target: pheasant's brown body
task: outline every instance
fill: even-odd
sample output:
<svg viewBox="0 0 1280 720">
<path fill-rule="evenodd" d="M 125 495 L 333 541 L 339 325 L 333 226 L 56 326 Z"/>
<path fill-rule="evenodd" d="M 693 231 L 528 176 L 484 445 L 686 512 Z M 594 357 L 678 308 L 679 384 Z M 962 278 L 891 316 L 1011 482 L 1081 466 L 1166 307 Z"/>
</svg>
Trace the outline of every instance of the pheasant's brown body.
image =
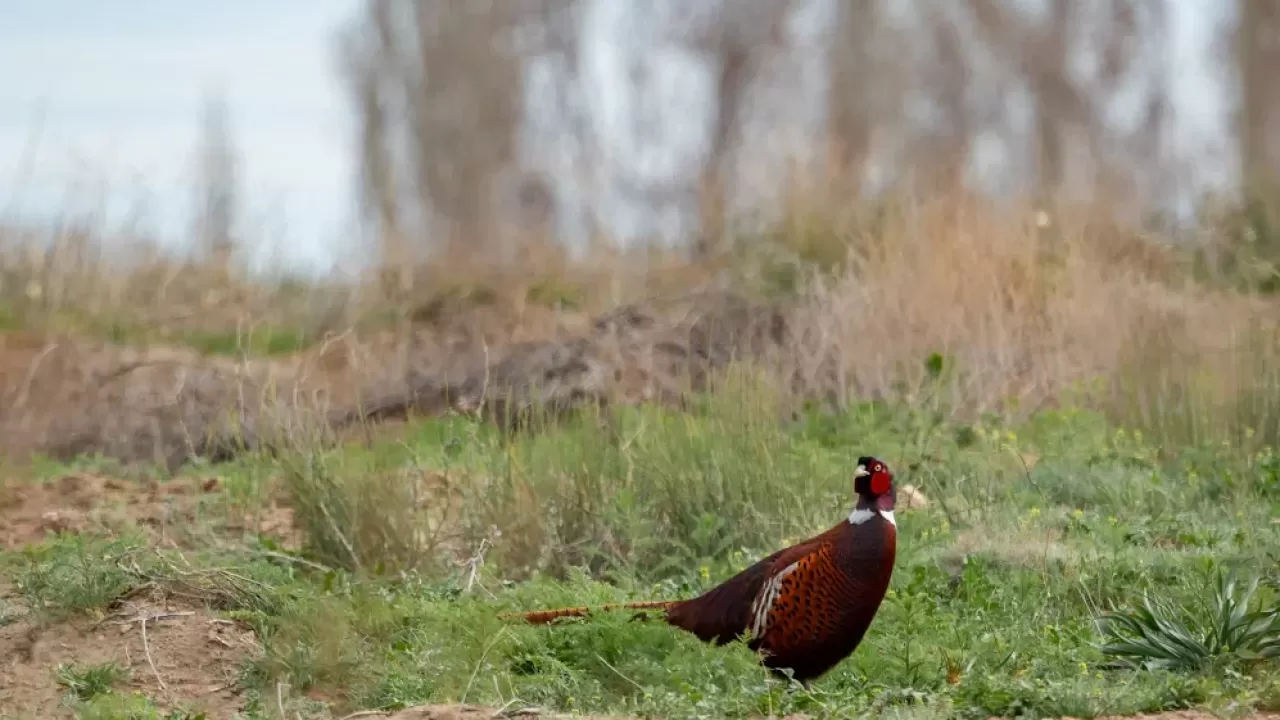
<svg viewBox="0 0 1280 720">
<path fill-rule="evenodd" d="M 776 670 L 790 669 L 794 678 L 803 682 L 822 675 L 854 651 L 870 625 L 887 590 L 896 552 L 896 527 L 882 517 L 876 516 L 860 525 L 845 522 L 812 539 L 769 556 L 701 596 L 674 604 L 667 609 L 667 620 L 706 641 L 723 644 L 746 633 L 750 648 L 764 652 L 763 665 Z"/>
<path fill-rule="evenodd" d="M 762 653 L 762 664 L 779 673 L 789 669 L 793 678 L 804 683 L 827 672 L 856 649 L 868 629 L 888 589 L 896 556 L 896 527 L 893 510 L 896 495 L 887 466 L 873 457 L 860 457 L 854 485 L 858 501 L 848 520 L 813 538 L 774 553 L 698 597 L 686 600 L 638 602 L 607 606 L 598 609 L 663 609 L 666 621 L 706 641 L 722 645 L 745 635 L 749 647 Z M 587 606 L 516 614 L 530 623 L 543 624 L 564 617 L 580 617 L 593 611 Z"/>
</svg>

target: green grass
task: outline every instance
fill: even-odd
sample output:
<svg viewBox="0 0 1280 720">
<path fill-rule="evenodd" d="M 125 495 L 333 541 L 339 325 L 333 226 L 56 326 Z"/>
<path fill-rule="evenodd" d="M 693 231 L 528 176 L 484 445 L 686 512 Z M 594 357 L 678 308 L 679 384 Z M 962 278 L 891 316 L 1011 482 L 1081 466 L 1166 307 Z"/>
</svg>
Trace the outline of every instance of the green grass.
<svg viewBox="0 0 1280 720">
<path fill-rule="evenodd" d="M 113 691 L 98 695 L 86 701 L 75 701 L 71 706 L 76 720 L 205 720 L 205 715 L 178 711 L 165 712 L 156 707 L 149 698 L 137 692 L 126 693 Z"/>
<path fill-rule="evenodd" d="M 105 607 L 127 592 L 137 580 L 125 564 L 129 555 L 140 551 L 140 538 L 105 539 L 74 534 L 60 534 L 44 544 L 26 547 L 21 552 L 0 562 L 0 569 L 11 570 L 14 583 L 30 611 L 43 621 L 53 621 Z"/>
<path fill-rule="evenodd" d="M 69 691 L 64 701 L 77 720 L 206 720 L 204 715 L 185 712 L 180 710 L 164 712 L 155 706 L 150 699 L 137 692 L 123 692 L 116 690 L 115 686 L 128 680 L 130 675 L 128 670 L 112 663 L 81 667 L 58 666 L 56 670 L 58 682 Z"/>
<path fill-rule="evenodd" d="M 59 665 L 55 670 L 58 683 L 67 690 L 64 702 L 78 720 L 205 720 L 205 716 L 179 710 L 163 712 L 141 693 L 118 691 L 115 686 L 129 681 L 130 671 L 114 663 L 106 663 L 92 666 L 75 666 Z"/>
<path fill-rule="evenodd" d="M 109 663 L 82 667 L 59 665 L 56 669 L 58 681 L 76 700 L 87 701 L 110 692 L 115 685 L 129 679 L 129 670 L 109 661 Z"/>
<path fill-rule="evenodd" d="M 312 343 L 305 330 L 298 328 L 281 328 L 263 327 L 242 334 L 193 330 L 183 330 L 166 340 L 197 350 L 204 355 L 217 355 L 266 357 L 292 354 L 307 349 Z"/>
<path fill-rule="evenodd" d="M 142 346 L 158 342 L 193 349 L 206 356 L 261 357 L 285 356 L 305 350 L 319 340 L 301 326 L 263 324 L 250 327 L 232 327 L 224 329 L 207 329 L 181 326 L 167 327 L 145 318 L 130 317 L 126 314 L 104 315 L 95 310 L 66 308 L 55 311 L 40 310 L 22 303 L 0 302 L 0 331 L 46 330 L 102 339 L 117 345 Z"/>
<path fill-rule="evenodd" d="M 783 423 L 780 401 L 741 375 L 691 415 L 648 408 L 620 410 L 610 424 L 588 415 L 559 430 L 506 439 L 461 417 L 422 423 L 403 441 L 238 460 L 219 469 L 237 503 L 261 497 L 269 476 L 282 478 L 308 540 L 298 559 L 267 542 L 186 555 L 184 564 L 129 543 L 64 537 L 3 559 L 32 605 L 50 613 L 84 611 L 141 582 L 193 581 L 194 568 L 218 568 L 198 577 L 217 606 L 256 628 L 265 650 L 244 669 L 254 717 L 273 716 L 278 685 L 335 699 L 335 712 L 456 701 L 667 717 L 727 717 L 798 712 L 831 717 L 871 712 L 919 716 L 1096 716 L 1198 706 L 1220 709 L 1280 708 L 1280 670 L 1274 660 L 1210 661 L 1170 667 L 1118 663 L 1104 616 L 1136 612 L 1147 597 L 1187 612 L 1163 616 L 1174 630 L 1212 621 L 1221 574 L 1262 578 L 1248 610 L 1275 609 L 1280 562 L 1280 466 L 1272 449 L 1248 450 L 1219 443 L 1171 450 L 1081 409 L 1044 413 L 1011 428 L 993 421 L 956 426 L 928 411 L 872 402 L 837 417 L 816 413 Z M 899 512 L 899 557 L 890 593 L 861 648 L 806 692 L 772 681 L 743 646 L 715 648 L 657 622 L 632 622 L 628 614 L 542 628 L 502 622 L 496 615 L 505 610 L 693 595 L 780 546 L 831 526 L 848 512 L 851 463 L 862 453 L 879 455 L 930 499 L 927 509 Z"/>
</svg>

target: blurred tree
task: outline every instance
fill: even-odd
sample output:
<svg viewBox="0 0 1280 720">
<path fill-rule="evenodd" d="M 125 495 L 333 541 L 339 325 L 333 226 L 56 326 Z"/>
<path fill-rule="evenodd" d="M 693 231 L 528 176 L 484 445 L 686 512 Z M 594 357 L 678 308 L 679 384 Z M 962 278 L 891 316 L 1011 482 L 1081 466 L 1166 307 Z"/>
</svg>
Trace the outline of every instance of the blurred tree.
<svg viewBox="0 0 1280 720">
<path fill-rule="evenodd" d="M 541 1 L 497 3 L 480 0 L 367 0 L 362 17 L 343 38 L 342 51 L 346 77 L 359 116 L 362 202 L 366 219 L 374 222 L 379 232 L 384 264 L 407 272 L 418 252 L 501 251 L 493 245 L 497 179 L 514 163 L 523 102 L 523 68 L 517 32 L 527 28 L 526 20 L 542 12 Z M 415 247 L 405 239 L 414 235 L 433 238 L 429 246 Z"/>
<path fill-rule="evenodd" d="M 983 0 L 946 3 L 837 0 L 825 8 L 811 0 L 694 0 L 652 6 L 653 41 L 699 51 L 710 77 L 708 139 L 698 176 L 673 180 L 659 192 L 647 187 L 631 194 L 656 208 L 688 203 L 690 181 L 697 185 L 701 221 L 691 252 L 704 255 L 722 250 L 736 178 L 729 176 L 751 114 L 748 92 L 789 92 L 793 87 L 764 87 L 762 66 L 782 56 L 823 53 L 829 73 L 824 105 L 811 108 L 814 118 L 825 118 L 834 171 L 858 185 L 871 178 L 879 188 L 908 181 L 927 193 L 945 189 L 1033 191 L 1045 198 L 1112 199 L 1121 207 L 1168 200 L 1175 152 L 1169 140 L 1169 32 L 1165 0 L 1102 0 L 1098 2 Z M 546 73 L 580 76 L 577 10 L 584 4 L 605 15 L 606 0 L 514 0 L 504 4 L 477 0 L 367 0 L 365 16 L 345 47 L 350 85 L 362 124 L 362 184 L 366 218 L 379 228 L 387 265 L 408 269 L 416 252 L 484 247 L 487 258 L 503 252 L 494 223 L 514 206 L 551 228 L 560 203 L 608 204 L 603 184 L 618 194 L 637 173 L 602 162 L 590 148 L 611 141 L 599 107 L 575 78 L 547 80 Z M 519 143 L 529 129 L 525 103 L 579 103 L 582 107 L 539 111 L 564 126 L 554 133 L 540 126 L 536 161 Z M 820 12 L 830 12 L 825 44 L 787 43 L 783 38 Z M 527 98 L 531 58 L 537 58 L 539 98 Z M 577 217 L 589 217 L 603 208 L 569 209 Z M 434 238 L 430 246 L 404 240 L 420 234 Z M 549 141 L 558 135 L 578 135 L 576 142 Z M 611 71 L 628 72 L 625 61 Z"/>
<path fill-rule="evenodd" d="M 875 87 L 878 48 L 875 41 L 880 29 L 882 11 L 879 0 L 866 0 L 862 2 L 836 2 L 832 37 L 828 40 L 827 64 L 830 74 L 827 101 L 827 118 L 831 143 L 832 172 L 836 177 L 856 183 L 860 182 L 864 164 L 870 151 L 874 126 L 877 120 L 876 103 L 879 96 Z"/>
<path fill-rule="evenodd" d="M 494 184 L 499 173 L 513 162 L 522 104 L 522 80 L 520 59 L 516 53 L 512 36 L 521 13 L 520 3 L 471 0 L 418 0 L 410 4 L 416 43 L 404 46 L 416 48 L 416 64 L 409 65 L 405 74 L 416 187 L 423 207 L 432 209 L 451 248 L 470 250 L 493 242 Z"/>
<path fill-rule="evenodd" d="M 344 69 L 356 110 L 359 129 L 358 157 L 360 174 L 358 192 L 363 218 L 373 227 L 379 242 L 379 266 L 383 296 L 392 299 L 402 298 L 411 288 L 413 256 L 402 224 L 399 203 L 400 191 L 387 137 L 391 131 L 389 118 L 394 111 L 392 99 L 398 89 L 398 45 L 392 14 L 391 0 L 370 0 L 367 21 L 356 24 L 351 32 L 343 38 Z"/>
<path fill-rule="evenodd" d="M 1248 290 L 1269 293 L 1280 291 L 1280 121 L 1280 89 L 1269 74 L 1280 62 L 1280 8 L 1274 0 L 1236 0 L 1234 18 L 1219 38 L 1230 50 L 1226 55 L 1231 77 L 1235 80 L 1234 135 L 1238 165 L 1238 192 L 1230 203 L 1209 197 L 1200 210 L 1215 231 L 1213 241 L 1200 248 L 1201 267 L 1221 282 Z"/>
<path fill-rule="evenodd" d="M 1167 31 L 1162 0 L 1107 0 L 1089 5 L 1065 0 L 1051 0 L 1043 14 L 999 0 L 969 0 L 968 7 L 984 45 L 1017 71 L 1022 88 L 1030 100 L 1033 117 L 1032 143 L 1037 191 L 1045 201 L 1066 191 L 1096 193 L 1100 180 L 1114 185 L 1110 178 L 1127 176 L 1130 184 L 1136 182 L 1132 174 L 1152 173 L 1150 165 L 1134 167 L 1136 153 L 1161 140 L 1168 103 L 1168 84 L 1159 69 L 1165 62 Z M 1128 92 L 1142 111 L 1129 123 L 1117 122 L 1114 110 L 1117 99 Z M 1073 171 L 1077 182 L 1070 188 Z"/>
<path fill-rule="evenodd" d="M 236 247 L 239 180 L 237 152 L 232 140 L 225 97 L 219 92 L 206 93 L 202 110 L 200 144 L 197 159 L 199 181 L 195 189 L 195 223 L 194 234 L 204 255 L 224 276 L 230 272 L 230 263 Z"/>
<path fill-rule="evenodd" d="M 1280 83 L 1269 76 L 1280 64 L 1280 4 L 1272 0 L 1238 0 L 1235 36 L 1238 88 L 1237 131 L 1242 187 L 1248 201 L 1272 205 L 1280 194 L 1280 108 Z"/>
<path fill-rule="evenodd" d="M 736 134 L 740 130 L 745 97 L 757 66 L 767 51 L 777 50 L 782 44 L 784 25 L 791 10 L 792 0 L 765 2 L 758 0 L 739 0 L 735 2 L 721 2 L 709 37 L 701 38 L 698 43 L 706 50 L 715 78 L 710 140 L 698 185 L 700 190 L 701 224 L 693 249 L 695 256 L 705 256 L 721 249 L 726 228 L 727 196 L 729 181 L 727 175 Z"/>
</svg>

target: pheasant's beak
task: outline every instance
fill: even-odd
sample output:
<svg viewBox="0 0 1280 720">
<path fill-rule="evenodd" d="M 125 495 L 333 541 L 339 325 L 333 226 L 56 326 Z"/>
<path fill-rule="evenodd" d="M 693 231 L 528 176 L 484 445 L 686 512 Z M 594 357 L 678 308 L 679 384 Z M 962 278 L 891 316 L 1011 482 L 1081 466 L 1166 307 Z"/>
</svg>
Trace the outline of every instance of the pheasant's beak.
<svg viewBox="0 0 1280 720">
<path fill-rule="evenodd" d="M 869 476 L 871 473 L 862 465 L 858 465 L 854 472 L 854 478 L 857 478 Z"/>
</svg>

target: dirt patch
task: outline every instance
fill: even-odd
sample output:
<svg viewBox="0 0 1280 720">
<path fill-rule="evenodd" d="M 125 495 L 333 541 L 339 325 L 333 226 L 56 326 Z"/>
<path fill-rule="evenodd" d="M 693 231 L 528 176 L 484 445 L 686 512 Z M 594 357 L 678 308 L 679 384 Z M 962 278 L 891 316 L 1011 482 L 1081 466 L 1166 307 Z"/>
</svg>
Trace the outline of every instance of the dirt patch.
<svg viewBox="0 0 1280 720">
<path fill-rule="evenodd" d="M 269 428 L 295 426 L 291 411 L 309 409 L 310 394 L 296 392 L 300 382 L 299 368 L 289 363 L 202 356 L 192 349 L 168 347 L 129 348 L 75 337 L 12 333 L 0 334 L 0 453 L 15 461 L 37 451 L 63 460 L 85 453 L 99 452 L 127 463 L 157 463 L 174 470 L 191 456 L 215 457 L 234 452 L 228 448 L 244 442 L 252 447 Z"/>
<path fill-rule="evenodd" d="M 260 650 L 252 630 L 218 617 L 198 605 L 152 593 L 119 601 L 109 616 L 101 620 L 83 618 L 42 628 L 32 619 L 25 618 L 0 628 L 0 711 L 20 717 L 72 717 L 62 701 L 66 690 L 57 680 L 57 667 L 62 664 L 80 668 L 112 662 L 129 671 L 129 677 L 114 690 L 141 692 L 162 709 L 186 708 L 204 712 L 210 718 L 229 718 L 244 708 L 244 699 L 236 681 L 245 662 Z"/>
<path fill-rule="evenodd" d="M 410 407 L 419 414 L 435 414 L 453 407 L 511 423 L 530 411 L 546 409 L 552 417 L 569 408 L 592 403 L 681 402 L 688 389 L 705 389 L 710 373 L 736 358 L 761 358 L 783 345 L 789 334 L 786 312 L 727 293 L 701 292 L 621 307 L 593 318 L 579 310 L 533 312 L 529 309 L 439 302 L 419 308 L 403 331 L 340 334 L 290 358 L 260 359 L 203 356 L 190 348 L 164 347 L 129 348 L 73 337 L 0 332 L 0 453 L 14 461 L 38 452 L 63 460 L 97 452 L 127 464 L 155 463 L 174 471 L 192 457 L 224 460 L 246 450 L 301 440 L 332 440 L 332 429 L 364 419 L 403 416 Z"/>
<path fill-rule="evenodd" d="M 59 665 L 83 668 L 111 662 L 129 671 L 128 679 L 112 689 L 121 692 L 140 692 L 164 709 L 184 708 L 205 713 L 208 718 L 231 718 L 245 705 L 236 681 L 246 661 L 260 650 L 251 630 L 221 618 L 190 597 L 172 597 L 154 588 L 141 589 L 113 604 L 106 617 L 82 617 L 44 627 L 23 609 L 12 588 L 0 582 L 0 608 L 4 609 L 4 622 L 0 622 L 0 715 L 19 717 L 70 717 L 56 672 Z M 15 550 L 58 531 L 113 533 L 142 528 L 153 544 L 183 547 L 237 535 L 247 529 L 276 536 L 284 547 L 299 545 L 291 509 L 274 505 L 246 514 L 215 501 L 224 490 L 221 479 L 190 477 L 163 482 L 125 480 L 86 473 L 76 473 L 42 483 L 8 483 L 0 488 L 0 549 Z M 146 640 L 141 630 L 145 618 Z"/>
<path fill-rule="evenodd" d="M 367 712 L 347 717 L 354 717 L 384 720 L 495 720 L 501 718 L 521 718 L 593 720 L 633 720 L 617 716 L 568 715 L 544 712 L 535 708 L 498 708 L 469 705 L 451 705 L 442 704 L 420 706 L 393 712 Z M 1097 718 L 1093 720 L 1221 720 L 1218 716 L 1202 711 L 1176 711 L 1164 713 L 1130 716 L 1107 716 Z M 1280 720 L 1280 714 L 1260 713 L 1239 718 L 1242 720 Z M 789 715 L 777 720 L 806 720 L 810 716 L 800 715 Z M 1072 718 L 1063 718 L 1060 720 L 1075 720 Z"/>
<path fill-rule="evenodd" d="M 754 302 L 730 293 L 691 293 L 644 305 L 626 305 L 594 318 L 585 329 L 556 338 L 513 343 L 482 356 L 472 355 L 469 364 L 436 372 L 413 369 L 403 385 L 335 419 L 339 424 L 404 417 L 408 412 L 429 416 L 451 409 L 481 415 L 511 428 L 534 416 L 554 418 L 580 406 L 657 402 L 682 407 L 688 392 L 706 390 L 715 373 L 734 360 L 750 359 L 767 362 L 789 338 L 788 316 L 782 308 Z"/>
<path fill-rule="evenodd" d="M 164 482 L 148 481 L 130 481 L 84 473 L 73 473 L 53 481 L 38 483 L 9 483 L 0 488 L 0 549 L 13 550 L 40 541 L 55 532 L 100 532 L 111 534 L 127 529 L 142 528 L 157 545 L 184 545 L 202 513 L 201 500 L 221 492 L 223 483 L 217 478 L 180 478 Z M 249 516 L 244 513 L 223 513 L 218 519 L 221 530 L 234 532 L 249 529 L 278 537 L 284 547 L 296 547 L 299 543 L 290 508 L 273 504 Z"/>
</svg>

